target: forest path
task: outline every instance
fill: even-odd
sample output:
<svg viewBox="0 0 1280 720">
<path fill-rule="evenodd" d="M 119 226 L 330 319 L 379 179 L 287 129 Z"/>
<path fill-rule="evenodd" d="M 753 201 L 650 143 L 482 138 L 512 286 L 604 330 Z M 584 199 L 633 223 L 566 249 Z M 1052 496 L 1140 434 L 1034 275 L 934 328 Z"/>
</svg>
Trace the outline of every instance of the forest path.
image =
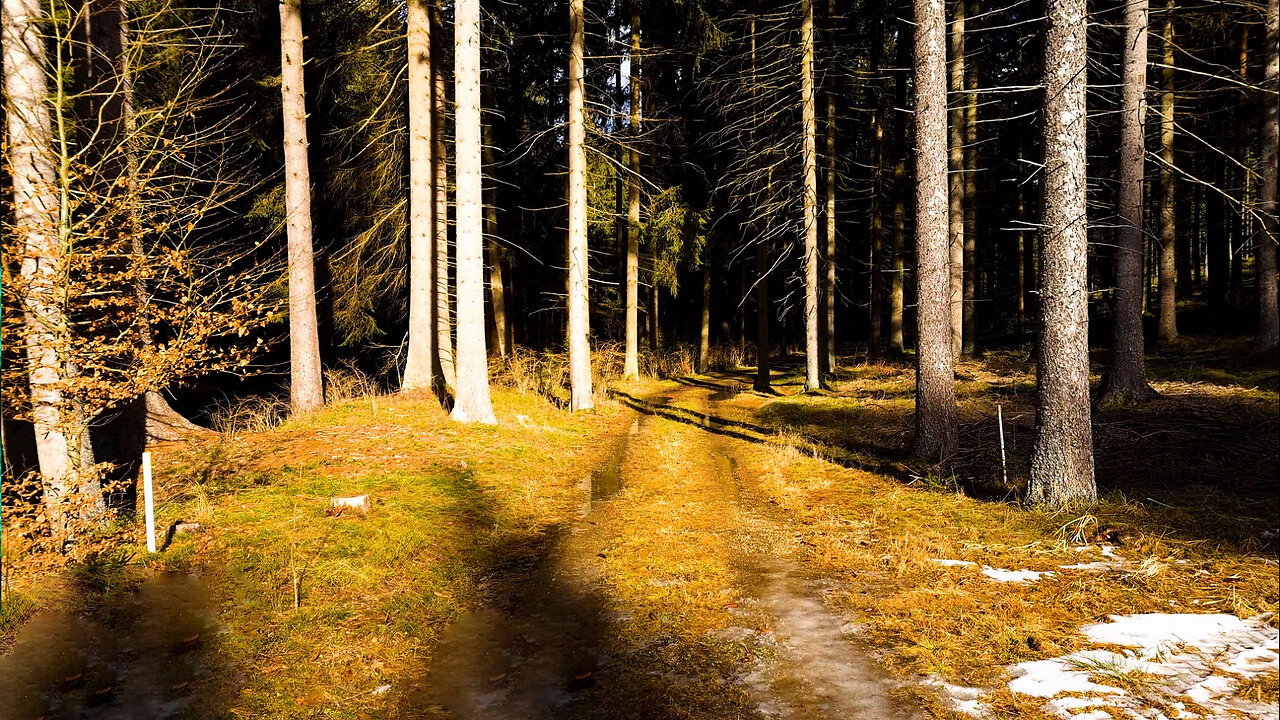
<svg viewBox="0 0 1280 720">
<path fill-rule="evenodd" d="M 603 464 L 581 482 L 590 495 L 577 523 L 560 535 L 539 563 L 494 579 L 491 607 L 461 617 L 444 631 L 428 676 L 429 704 L 453 718 L 591 718 L 742 717 L 891 719 L 913 717 L 907 709 L 889 698 L 895 686 L 856 641 L 857 628 L 823 603 L 828 584 L 807 575 L 793 558 L 796 535 L 785 516 L 754 490 L 763 480 L 744 470 L 738 454 L 750 451 L 746 433 L 721 433 L 712 418 L 725 389 L 693 383 L 634 404 L 642 411 Z M 691 423 L 689 411 L 704 418 Z"/>
</svg>

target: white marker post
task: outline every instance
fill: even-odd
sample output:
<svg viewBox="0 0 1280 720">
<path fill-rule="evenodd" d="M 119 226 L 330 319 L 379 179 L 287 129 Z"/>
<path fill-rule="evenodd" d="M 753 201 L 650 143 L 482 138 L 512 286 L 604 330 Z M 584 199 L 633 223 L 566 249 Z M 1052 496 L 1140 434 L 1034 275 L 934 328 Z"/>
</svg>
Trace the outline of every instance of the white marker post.
<svg viewBox="0 0 1280 720">
<path fill-rule="evenodd" d="M 151 461 L 151 455 L 150 451 L 144 451 L 142 457 L 143 486 L 147 543 L 148 552 L 152 553 L 156 552 L 156 541 L 154 519 L 154 504 Z"/>
</svg>

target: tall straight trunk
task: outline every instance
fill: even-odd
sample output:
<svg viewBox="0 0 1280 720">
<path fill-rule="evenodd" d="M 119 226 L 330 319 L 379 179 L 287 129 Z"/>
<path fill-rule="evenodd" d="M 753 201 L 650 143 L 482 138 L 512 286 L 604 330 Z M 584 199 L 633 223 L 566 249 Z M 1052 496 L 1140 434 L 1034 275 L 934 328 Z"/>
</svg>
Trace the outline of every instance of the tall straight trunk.
<svg viewBox="0 0 1280 720">
<path fill-rule="evenodd" d="M 700 326 L 698 366 L 698 371 L 703 373 L 707 372 L 709 361 L 711 289 L 711 275 L 708 259 L 704 257 L 702 272 L 702 300 Z"/>
<path fill-rule="evenodd" d="M 640 13 L 638 3 L 632 6 L 630 41 L 630 75 L 629 79 L 630 105 L 629 147 L 628 151 L 629 173 L 627 181 L 626 266 L 626 311 L 624 379 L 639 379 L 638 363 L 639 330 L 638 323 L 639 301 L 639 246 L 641 201 L 639 176 L 641 160 L 638 145 L 641 128 L 641 89 L 639 78 L 641 69 L 640 48 Z"/>
<path fill-rule="evenodd" d="M 482 117 L 481 102 L 480 0 L 455 0 L 454 42 L 456 209 L 457 342 L 455 400 L 451 417 L 457 422 L 496 423 L 490 400 L 484 310 L 484 250 Z"/>
<path fill-rule="evenodd" d="M 1086 0 L 1049 0 L 1045 48 L 1045 102 L 1043 115 L 1045 184 L 1044 195 L 1037 422 L 1028 496 L 1032 503 L 1058 509 L 1096 500 L 1089 390 L 1086 179 L 1086 80 L 1087 17 Z"/>
<path fill-rule="evenodd" d="M 650 351 L 655 353 L 660 350 L 661 342 L 661 329 L 659 323 L 659 311 L 660 291 L 657 280 L 656 269 L 656 252 L 650 254 L 651 265 L 655 268 L 651 276 L 651 283 L 649 297 L 649 306 L 647 311 L 648 323 L 647 327 L 649 334 L 648 342 Z"/>
<path fill-rule="evenodd" d="M 1160 133 L 1161 151 L 1159 216 L 1160 236 L 1158 334 L 1160 342 L 1172 341 L 1178 337 L 1176 317 L 1177 289 L 1176 262 L 1176 192 L 1174 176 L 1175 105 L 1174 84 L 1174 68 L 1175 58 L 1173 45 L 1175 0 L 1168 0 L 1162 38 L 1163 55 Z"/>
<path fill-rule="evenodd" d="M 909 145 L 910 124 L 905 120 L 904 113 L 907 103 L 907 68 L 911 63 L 911 43 L 907 40 L 908 32 L 903 24 L 896 34 L 897 65 L 898 69 L 895 89 L 894 134 L 897 160 L 894 166 L 893 177 L 894 206 L 893 210 L 892 261 L 892 271 L 890 284 L 889 349 L 891 355 L 900 356 L 905 352 L 904 331 L 905 299 L 906 206 L 907 186 L 906 162 Z"/>
<path fill-rule="evenodd" d="M 949 112 L 949 246 L 949 303 L 952 355 L 958 359 L 963 349 L 964 273 L 965 218 L 964 175 L 964 103 L 956 102 Z M 952 0 L 954 14 L 949 33 L 950 70 L 949 79 L 950 90 L 958 99 L 964 87 L 966 45 L 965 41 L 966 11 L 965 0 Z"/>
<path fill-rule="evenodd" d="M 1116 231 L 1115 283 L 1116 287 L 1112 344 L 1112 364 L 1099 400 L 1100 405 L 1127 405 L 1144 401 L 1155 394 L 1145 377 L 1145 343 L 1142 320 L 1143 242 L 1143 201 L 1145 146 L 1146 87 L 1148 0 L 1127 0 L 1124 9 L 1124 39 L 1122 49 L 1122 75 L 1118 191 L 1118 210 L 1119 225 Z"/>
<path fill-rule="evenodd" d="M 872 188 L 870 228 L 870 320 L 868 350 L 868 362 L 879 360 L 883 340 L 884 284 L 882 175 L 884 131 L 882 121 L 881 105 L 877 100 L 877 106 L 873 109 L 872 132 L 874 144 L 872 166 Z"/>
<path fill-rule="evenodd" d="M 972 356 L 976 351 L 976 336 L 977 282 L 978 266 L 976 261 L 977 239 L 977 162 L 978 124 L 977 65 L 966 57 L 964 71 L 965 100 L 964 109 L 963 237 L 962 354 Z M 960 0 L 967 4 L 966 15 L 970 17 L 978 15 L 977 0 Z"/>
<path fill-rule="evenodd" d="M 1248 241 L 1247 223 L 1249 214 L 1249 190 L 1252 176 L 1248 168 L 1249 155 L 1245 130 L 1247 121 L 1241 107 L 1238 105 L 1233 109 L 1235 138 L 1235 155 L 1245 167 L 1238 168 L 1240 180 L 1240 201 L 1232 223 L 1234 240 L 1232 247 L 1229 297 L 1231 307 L 1239 311 L 1243 305 L 1243 260 Z M 1239 78 L 1246 86 L 1249 81 L 1248 73 L 1249 63 L 1249 25 L 1241 23 L 1239 30 L 1240 39 L 1239 50 Z"/>
<path fill-rule="evenodd" d="M 280 0 L 282 67 L 282 92 L 289 269 L 288 273 L 291 362 L 291 405 L 294 413 L 306 412 L 323 406 L 323 390 L 315 293 L 309 168 L 303 69 L 304 62 L 301 0 Z"/>
<path fill-rule="evenodd" d="M 498 240 L 498 213 L 496 201 L 496 188 L 493 184 L 495 160 L 492 125 L 487 123 L 482 127 L 482 157 L 486 175 L 489 179 L 484 190 L 484 225 L 486 264 L 489 274 L 488 291 L 492 316 L 493 339 L 491 345 L 500 357 L 506 357 L 510 351 L 505 285 L 504 280 L 505 252 Z"/>
<path fill-rule="evenodd" d="M 957 409 L 954 388 L 949 304 L 950 286 L 948 236 L 946 36 L 946 20 L 942 3 L 935 0 L 914 0 L 915 30 L 914 43 L 916 166 L 916 241 L 917 339 L 915 430 L 914 457 L 927 461 L 942 461 L 955 451 L 957 437 Z"/>
<path fill-rule="evenodd" d="M 1206 268 L 1208 275 L 1208 288 L 1211 309 L 1218 311 L 1224 310 L 1226 306 L 1230 268 L 1230 227 L 1227 220 L 1230 209 L 1230 199 L 1229 192 L 1231 175 L 1226 158 L 1218 157 L 1215 161 L 1217 187 L 1222 191 L 1209 193 L 1207 197 L 1207 226 L 1208 230 Z"/>
<path fill-rule="evenodd" d="M 816 100 L 815 96 L 813 0 L 802 0 L 801 53 L 801 90 L 803 142 L 802 147 L 804 248 L 805 303 L 805 348 L 806 362 L 805 391 L 813 391 L 821 387 L 818 322 L 819 291 L 817 205 L 816 127 Z"/>
<path fill-rule="evenodd" d="M 1017 315 L 1017 326 L 1019 334 L 1025 332 L 1027 316 L 1027 309 L 1026 305 L 1028 272 L 1024 259 L 1027 255 L 1027 243 L 1025 195 L 1020 185 L 1016 190 L 1017 194 L 1016 224 L 1018 228 L 1016 235 L 1016 242 L 1017 254 L 1014 261 L 1017 266 L 1017 297 L 1016 301 Z M 1024 157 L 1023 148 L 1024 144 L 1021 132 L 1019 137 L 1018 164 L 1021 168 Z"/>
<path fill-rule="evenodd" d="M 826 78 L 826 123 L 824 135 L 826 159 L 825 178 L 825 258 L 822 295 L 823 303 L 822 341 L 823 361 L 821 371 L 828 373 L 833 372 L 836 368 L 835 332 L 836 278 L 836 243 L 837 235 L 836 212 L 836 113 L 835 72 L 829 68 Z M 836 0 L 828 0 L 826 16 L 828 25 L 827 31 L 828 55 L 832 56 L 835 46 L 835 30 Z"/>
<path fill-rule="evenodd" d="M 409 0 L 407 7 L 409 162 L 410 305 L 406 363 L 401 386 L 403 390 L 429 389 L 433 386 L 435 326 L 433 320 L 433 301 L 435 277 L 433 166 L 432 162 L 433 136 L 432 125 L 431 24 L 428 0 Z"/>
<path fill-rule="evenodd" d="M 1258 326 L 1254 341 L 1254 349 L 1258 351 L 1273 351 L 1280 342 L 1280 309 L 1277 305 L 1276 245 L 1280 238 L 1280 207 L 1277 203 L 1277 149 L 1280 144 L 1280 9 L 1276 0 L 1269 0 L 1267 8 L 1267 40 L 1265 60 L 1266 66 L 1264 81 L 1266 92 L 1263 99 L 1265 109 L 1262 132 L 1261 184 L 1259 210 L 1262 216 L 1261 232 L 1257 244 L 1257 265 L 1259 296 Z"/>
<path fill-rule="evenodd" d="M 44 502 L 51 527 L 58 535 L 67 532 L 66 524 L 73 514 L 88 517 L 100 513 L 103 507 L 100 483 L 91 471 L 94 460 L 86 420 L 75 398 L 64 394 L 64 385 L 74 371 L 68 357 L 72 344 L 63 296 L 67 270 L 64 250 L 70 237 L 65 191 L 71 149 L 65 131 L 60 132 L 55 154 L 53 125 L 48 102 L 48 73 L 44 39 L 39 30 L 45 21 L 39 0 L 5 0 L 0 4 L 6 129 L 11 178 L 13 223 L 11 231 L 22 238 L 22 256 L 19 270 L 23 285 L 22 305 L 32 421 Z M 69 112 L 62 106 L 64 93 L 56 93 L 59 113 Z"/>
<path fill-rule="evenodd" d="M 770 365 L 770 327 L 769 274 L 770 266 L 769 240 L 753 223 L 751 228 L 755 233 L 753 240 L 756 245 L 756 274 L 755 289 L 757 304 L 756 365 L 756 374 L 753 384 L 754 390 L 765 393 L 771 392 Z M 752 87 L 757 88 L 756 0 L 751 0 L 749 21 L 750 67 Z M 758 113 L 759 98 L 757 93 L 753 90 L 753 99 Z"/>
<path fill-rule="evenodd" d="M 587 216 L 584 90 L 584 0 L 570 0 L 570 47 L 568 77 L 569 84 L 568 121 L 568 152 L 569 158 L 568 209 L 569 282 L 568 291 L 568 342 L 570 361 L 571 409 L 575 411 L 591 409 L 593 405 L 589 327 Z"/>
<path fill-rule="evenodd" d="M 453 343 L 453 326 L 449 261 L 448 218 L 448 156 L 446 126 L 447 111 L 446 80 L 443 63 L 444 55 L 439 46 L 443 41 L 443 18 L 440 5 L 442 0 L 437 0 L 432 8 L 432 19 L 435 29 L 433 37 L 438 46 L 432 56 L 432 130 L 434 140 L 432 158 L 435 206 L 433 216 L 436 274 L 435 295 L 436 373 L 448 391 L 455 390 L 455 365 Z"/>
</svg>

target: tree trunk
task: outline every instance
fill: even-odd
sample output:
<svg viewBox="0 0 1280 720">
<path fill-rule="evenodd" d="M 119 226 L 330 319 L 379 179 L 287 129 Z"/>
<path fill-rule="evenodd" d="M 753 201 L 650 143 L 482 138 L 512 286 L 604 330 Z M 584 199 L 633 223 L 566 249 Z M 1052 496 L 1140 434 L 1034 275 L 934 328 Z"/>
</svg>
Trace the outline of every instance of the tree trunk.
<svg viewBox="0 0 1280 720">
<path fill-rule="evenodd" d="M 656 269 L 652 272 L 649 299 L 649 307 L 647 313 L 649 338 L 648 339 L 650 352 L 656 353 L 660 350 L 661 340 L 661 329 L 659 323 L 659 287 L 657 282 L 656 265 L 656 252 L 649 257 Z"/>
<path fill-rule="evenodd" d="M 1029 491 L 1030 502 L 1057 509 L 1096 500 L 1089 393 L 1086 180 L 1086 0 L 1049 0 L 1045 48 L 1044 164 L 1045 178 L 1042 255 L 1040 351 L 1038 357 L 1038 386 L 1037 431 L 1033 452 Z"/>
<path fill-rule="evenodd" d="M 451 417 L 457 422 L 496 423 L 490 400 L 484 313 L 484 266 L 483 167 L 481 93 L 480 12 L 479 0 L 456 0 L 454 42 L 456 203 L 457 340 L 455 400 Z"/>
<path fill-rule="evenodd" d="M 626 236 L 626 313 L 624 379 L 634 380 L 639 378 L 638 359 L 639 329 L 638 324 L 639 302 L 639 247 L 641 198 L 639 177 L 641 160 L 638 145 L 641 128 L 641 89 L 639 79 L 641 69 L 640 48 L 640 16 L 638 2 L 632 6 L 630 41 L 630 75 L 629 79 L 630 103 L 629 149 L 628 154 L 629 165 Z"/>
<path fill-rule="evenodd" d="M 699 373 L 704 373 L 708 370 L 710 337 L 711 276 L 708 258 L 704 257 L 702 272 L 702 299 L 698 364 L 697 368 Z"/>
<path fill-rule="evenodd" d="M 953 355 L 951 343 L 948 220 L 946 44 L 946 21 L 942 4 L 934 0 L 914 0 L 915 29 L 914 44 L 916 165 L 916 243 L 917 331 L 916 396 L 914 457 L 926 461 L 941 461 L 953 454 L 957 439 L 957 411 L 953 380 Z"/>
<path fill-rule="evenodd" d="M 1118 191 L 1118 208 L 1119 226 L 1116 232 L 1116 288 L 1112 344 L 1113 354 L 1112 364 L 1099 400 L 1101 406 L 1120 406 L 1140 403 L 1155 395 L 1145 376 L 1145 343 L 1142 320 L 1143 244 L 1143 197 L 1145 150 L 1144 127 L 1146 111 L 1146 85 L 1148 0 L 1127 0 L 1124 7 L 1124 38 L 1122 50 L 1122 81 Z"/>
<path fill-rule="evenodd" d="M 568 264 L 569 272 L 568 303 L 568 342 L 570 361 L 571 409 L 575 411 L 591 409 L 593 404 L 589 331 L 588 263 L 584 88 L 584 13 L 583 0 L 570 0 L 570 34 L 568 128 L 569 182 Z"/>
<path fill-rule="evenodd" d="M 489 179 L 484 190 L 484 229 L 487 266 L 489 274 L 488 290 L 492 315 L 493 340 L 490 346 L 496 349 L 499 357 L 506 357 L 511 349 L 508 341 L 509 335 L 504 278 L 505 252 L 498 238 L 498 216 L 496 190 L 494 185 L 495 159 L 492 125 L 486 122 L 482 128 L 482 156 L 485 175 Z M 485 93 L 481 94 L 489 103 L 493 100 Z"/>
<path fill-rule="evenodd" d="M 448 392 L 456 389 L 449 261 L 448 222 L 448 154 L 446 128 L 447 108 L 445 73 L 443 67 L 444 54 L 437 45 L 432 64 L 432 130 L 434 141 L 432 160 L 434 175 L 434 196 L 435 206 L 433 216 L 436 274 L 435 295 L 436 373 Z M 443 22 L 440 4 L 441 0 L 437 0 L 432 9 L 435 42 L 441 43 Z"/>
<path fill-rule="evenodd" d="M 435 330 L 433 320 L 433 306 L 435 257 L 433 220 L 434 208 L 432 151 L 433 139 L 431 103 L 432 85 L 431 28 L 428 0 L 409 0 L 407 6 L 408 67 L 409 176 L 410 297 L 407 357 L 401 386 L 403 391 L 433 388 Z"/>
<path fill-rule="evenodd" d="M 949 294 L 949 304 L 951 335 L 950 339 L 953 357 L 960 358 L 963 348 L 964 276 L 964 222 L 965 218 L 964 175 L 964 104 L 957 101 L 949 112 L 950 139 L 949 154 Z M 949 88 L 958 98 L 964 87 L 966 45 L 965 40 L 966 13 L 965 0 L 953 0 L 954 15 L 949 34 L 950 62 Z"/>
<path fill-rule="evenodd" d="M 64 385 L 73 371 L 68 358 L 72 345 L 62 286 L 66 268 L 63 237 L 70 230 L 64 204 L 59 203 L 60 175 L 65 179 L 68 162 L 61 162 L 62 172 L 55 166 L 53 129 L 49 109 L 45 45 L 39 29 L 46 20 L 37 0 L 3 0 L 2 11 L 3 78 L 9 167 L 12 182 L 13 224 L 11 231 L 22 238 L 23 255 L 20 264 L 27 367 L 37 458 L 48 519 L 55 533 L 67 533 L 68 509 L 82 517 L 96 516 L 104 509 L 100 484 L 91 469 L 94 463 L 87 422 L 74 398 L 64 394 Z M 63 161 L 69 155 L 65 136 L 59 144 Z"/>
<path fill-rule="evenodd" d="M 909 133 L 910 125 L 904 118 L 902 112 L 893 112 L 897 160 L 894 166 L 894 196 L 892 249 L 893 265 L 890 286 L 890 312 L 889 351 L 895 357 L 900 356 L 905 352 L 904 331 L 905 299 L 906 204 L 907 192 L 906 161 L 909 145 Z M 895 87 L 896 108 L 906 109 L 907 105 L 907 68 L 911 63 L 911 45 L 908 41 L 908 31 L 904 25 L 899 27 L 896 37 L 897 63 L 899 69 Z"/>
<path fill-rule="evenodd" d="M 1175 137 L 1174 114 L 1174 49 L 1173 42 L 1174 0 L 1168 0 L 1163 35 L 1163 56 L 1160 135 L 1161 142 L 1160 195 L 1160 239 L 1158 337 L 1161 342 L 1170 342 L 1178 337 L 1176 316 L 1177 290 L 1176 267 L 1176 193 L 1174 175 L 1174 141 Z"/>
<path fill-rule="evenodd" d="M 804 308 L 806 371 L 804 389 L 807 393 L 821 387 L 818 322 L 819 291 L 817 205 L 816 139 L 816 106 L 814 69 L 813 0 L 802 0 L 801 55 L 801 90 L 803 138 L 802 149 L 804 246 L 805 303 Z"/>
<path fill-rule="evenodd" d="M 1269 0 L 1267 8 L 1267 36 L 1264 104 L 1265 108 L 1262 134 L 1261 191 L 1259 209 L 1262 216 L 1261 230 L 1257 244 L 1257 265 L 1259 296 L 1259 322 L 1254 341 L 1254 349 L 1261 352 L 1274 351 L 1280 341 L 1280 309 L 1277 305 L 1277 278 L 1276 249 L 1280 236 L 1280 208 L 1277 204 L 1277 149 L 1280 144 L 1280 11 L 1277 0 Z"/>
<path fill-rule="evenodd" d="M 977 168 L 978 126 L 977 65 L 966 57 L 964 71 L 964 84 L 966 91 L 964 110 L 964 162 L 963 185 L 964 189 L 963 210 L 964 221 L 963 234 L 962 353 L 969 357 L 976 353 L 976 304 L 978 266 L 976 261 L 977 237 Z M 966 15 L 973 17 L 978 11 L 975 0 L 959 0 L 968 4 Z"/>
<path fill-rule="evenodd" d="M 289 269 L 288 273 L 291 362 L 291 405 L 294 413 L 308 412 L 323 406 L 323 388 L 315 295 L 311 210 L 311 201 L 303 69 L 304 62 L 301 0 L 280 0 L 282 66 L 282 90 Z"/>
<path fill-rule="evenodd" d="M 825 188 L 826 207 L 825 212 L 825 260 L 822 295 L 824 307 L 822 346 L 823 362 L 822 372 L 829 373 L 836 370 L 835 331 L 836 279 L 836 241 L 837 237 L 836 204 L 836 105 L 834 68 L 829 68 L 826 81 L 826 107 L 825 148 L 826 155 Z M 827 35 L 829 56 L 834 58 L 836 1 L 828 0 L 826 17 L 828 22 Z"/>
</svg>

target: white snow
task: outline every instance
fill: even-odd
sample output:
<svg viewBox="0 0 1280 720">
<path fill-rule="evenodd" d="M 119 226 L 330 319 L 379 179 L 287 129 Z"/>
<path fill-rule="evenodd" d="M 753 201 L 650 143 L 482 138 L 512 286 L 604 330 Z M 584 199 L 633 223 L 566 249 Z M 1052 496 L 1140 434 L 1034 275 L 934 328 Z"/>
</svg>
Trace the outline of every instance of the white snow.
<svg viewBox="0 0 1280 720">
<path fill-rule="evenodd" d="M 962 560 L 946 559 L 935 559 L 933 562 L 940 565 L 950 567 L 963 567 L 976 566 L 976 563 Z"/>
<path fill-rule="evenodd" d="M 994 580 L 1002 582 L 1009 582 L 1024 583 L 1038 580 L 1042 577 L 1050 577 L 1056 574 L 1048 571 L 1016 570 L 1010 570 L 995 568 L 984 566 L 982 570 L 982 574 Z"/>
<path fill-rule="evenodd" d="M 1267 623 L 1268 615 L 1244 620 L 1230 614 L 1143 614 L 1110 616 L 1109 622 L 1083 626 L 1080 631 L 1095 644 L 1128 648 L 1120 652 L 1101 649 L 1084 650 L 1057 658 L 1009 666 L 1011 691 L 1031 696 L 1053 698 L 1043 708 L 1061 717 L 1079 720 L 1100 716 L 1101 709 L 1082 714 L 1072 713 L 1098 704 L 1113 711 L 1106 716 L 1148 717 L 1153 704 L 1175 709 L 1179 718 L 1245 717 L 1272 720 L 1280 720 L 1280 709 L 1252 702 L 1233 696 L 1239 680 L 1280 671 L 1280 634 Z M 1137 695 L 1103 683 L 1108 675 L 1145 677 L 1149 681 Z M 1110 696 L 1086 700 L 1056 695 L 1088 692 Z M 1185 701 L 1191 701 L 1208 711 L 1203 716 L 1185 711 Z"/>
<path fill-rule="evenodd" d="M 951 710 L 975 717 L 984 717 L 987 707 L 980 699 L 984 689 L 950 684 L 936 677 L 931 677 L 925 682 L 938 689 L 941 697 Z"/>
</svg>

